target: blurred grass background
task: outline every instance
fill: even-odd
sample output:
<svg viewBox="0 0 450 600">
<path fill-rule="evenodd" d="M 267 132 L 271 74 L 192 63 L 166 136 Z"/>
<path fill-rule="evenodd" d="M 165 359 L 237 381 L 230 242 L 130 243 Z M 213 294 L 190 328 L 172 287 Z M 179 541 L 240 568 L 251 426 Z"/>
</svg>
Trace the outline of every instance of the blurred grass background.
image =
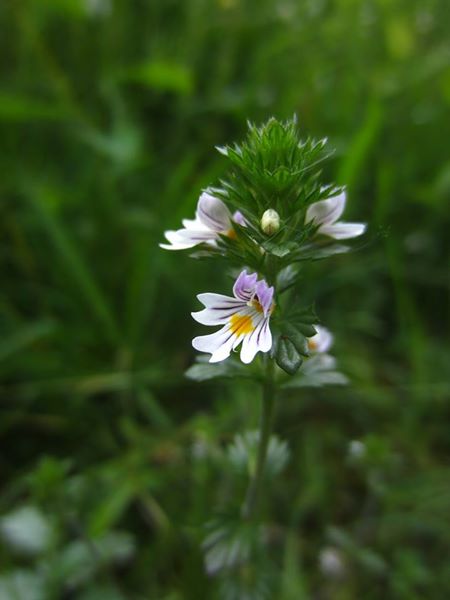
<svg viewBox="0 0 450 600">
<path fill-rule="evenodd" d="M 214 148 L 244 136 L 247 122 L 298 115 L 302 133 L 328 137 L 337 151 L 326 167 L 325 179 L 349 186 L 347 220 L 368 221 L 370 228 L 360 252 L 311 266 L 304 302 L 315 300 L 319 316 L 336 334 L 335 353 L 352 386 L 292 392 L 278 409 L 277 432 L 291 447 L 290 464 L 267 499 L 267 515 L 273 526 L 275 600 L 389 598 L 413 600 L 448 598 L 450 528 L 448 290 L 450 79 L 449 7 L 447 0 L 13 0 L 0 3 L 0 204 L 2 294 L 0 304 L 0 444 L 0 599 L 181 600 L 216 598 L 216 584 L 204 574 L 200 545 L 203 524 L 226 496 L 240 494 L 224 464 L 223 449 L 234 433 L 256 425 L 259 407 L 253 390 L 228 384 L 197 385 L 182 378 L 195 356 L 189 341 L 199 330 L 189 315 L 199 291 L 227 291 L 227 279 L 213 266 L 158 249 L 163 231 L 192 216 L 201 188 L 217 182 L 227 164 Z"/>
</svg>

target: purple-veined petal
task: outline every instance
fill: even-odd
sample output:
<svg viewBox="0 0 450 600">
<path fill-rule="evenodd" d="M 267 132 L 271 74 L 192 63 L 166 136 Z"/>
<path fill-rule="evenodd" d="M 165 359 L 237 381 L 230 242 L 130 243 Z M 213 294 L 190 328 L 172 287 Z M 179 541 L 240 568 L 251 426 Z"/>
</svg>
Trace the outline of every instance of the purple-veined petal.
<svg viewBox="0 0 450 600">
<path fill-rule="evenodd" d="M 211 231 L 209 227 L 208 227 L 197 218 L 195 219 L 184 219 L 183 218 L 182 223 L 185 229 L 194 230 L 198 230 Z"/>
<path fill-rule="evenodd" d="M 236 298 L 214 293 L 204 293 L 197 296 L 198 300 L 206 307 L 203 310 L 191 313 L 191 316 L 198 322 L 205 325 L 215 325 L 227 323 L 233 314 L 240 312 L 249 312 L 246 303 Z"/>
<path fill-rule="evenodd" d="M 337 220 L 342 214 L 344 210 L 346 201 L 346 195 L 344 191 L 340 194 L 327 199 L 316 202 L 309 206 L 306 213 L 306 224 L 313 221 L 318 225 L 329 225 L 336 222 Z"/>
<path fill-rule="evenodd" d="M 228 323 L 217 332 L 211 334 L 194 338 L 192 344 L 195 349 L 199 351 L 212 354 L 211 355 L 209 362 L 218 362 L 227 358 L 230 354 L 237 337 L 230 328 Z"/>
<path fill-rule="evenodd" d="M 215 240 L 217 238 L 217 234 L 215 232 L 208 229 L 197 230 L 189 229 L 181 229 L 176 232 L 180 240 L 180 241 L 193 242 L 196 244 L 202 243 L 203 242 Z"/>
<path fill-rule="evenodd" d="M 261 316 L 257 324 L 255 330 L 251 333 L 246 335 L 243 340 L 240 356 L 241 360 L 246 364 L 251 363 L 259 351 L 264 352 L 268 352 L 272 346 L 272 337 L 269 325 L 269 320 Z"/>
<path fill-rule="evenodd" d="M 258 338 L 257 340 L 260 351 L 264 353 L 270 351 L 272 347 L 273 342 L 272 338 L 272 334 L 269 325 L 269 318 L 266 318 L 260 329 L 258 333 Z"/>
<path fill-rule="evenodd" d="M 263 309 L 265 318 L 268 315 L 272 304 L 274 289 L 273 287 L 269 287 L 265 280 L 261 280 L 256 283 L 255 290 L 256 295 Z"/>
<path fill-rule="evenodd" d="M 354 223 L 338 222 L 338 223 L 327 225 L 322 225 L 319 229 L 319 233 L 326 235 L 338 240 L 348 239 L 360 236 L 364 233 L 366 229 L 366 225 L 363 223 Z"/>
<path fill-rule="evenodd" d="M 249 275 L 246 270 L 243 270 L 238 277 L 233 287 L 233 293 L 235 297 L 240 299 L 246 302 L 250 301 L 253 297 L 255 293 L 255 286 L 257 279 L 257 274 L 255 273 Z"/>
<path fill-rule="evenodd" d="M 231 225 L 231 216 L 230 212 L 224 203 L 219 199 L 205 192 L 201 194 L 197 207 L 196 217 L 206 226 L 217 233 L 225 232 L 229 230 Z"/>
<path fill-rule="evenodd" d="M 236 298 L 220 294 L 214 293 L 202 293 L 197 295 L 197 299 L 207 308 L 214 308 L 245 307 L 246 303 Z"/>
<path fill-rule="evenodd" d="M 163 249 L 172 250 L 178 250 L 187 249 L 194 246 L 199 242 L 194 242 L 186 240 L 179 236 L 179 231 L 166 231 L 164 234 L 165 237 L 169 243 L 169 244 L 162 243 L 158 245 Z"/>
<path fill-rule="evenodd" d="M 165 238 L 170 242 L 170 245 L 166 244 L 160 244 L 161 248 L 172 250 L 186 249 L 191 248 L 201 243 L 214 243 L 217 236 L 216 233 L 206 228 L 197 230 L 191 229 L 182 229 L 175 231 L 166 231 L 164 234 Z"/>
<path fill-rule="evenodd" d="M 198 322 L 205 325 L 219 325 L 223 324 L 228 323 L 232 315 L 237 313 L 238 311 L 242 309 L 242 305 L 240 304 L 237 306 L 230 306 L 226 308 L 217 307 L 211 308 L 206 308 L 200 311 L 194 312 L 191 313 L 191 316 Z"/>
</svg>

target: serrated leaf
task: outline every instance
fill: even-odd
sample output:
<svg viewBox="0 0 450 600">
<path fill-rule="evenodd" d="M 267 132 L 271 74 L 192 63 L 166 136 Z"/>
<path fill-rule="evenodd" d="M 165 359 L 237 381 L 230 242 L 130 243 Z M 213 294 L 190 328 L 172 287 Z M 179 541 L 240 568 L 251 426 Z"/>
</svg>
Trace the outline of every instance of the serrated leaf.
<svg viewBox="0 0 450 600">
<path fill-rule="evenodd" d="M 309 356 L 310 353 L 307 340 L 302 330 L 301 326 L 297 325 L 295 326 L 291 324 L 286 324 L 283 330 L 283 336 L 288 338 L 292 343 L 300 354 L 304 356 Z M 303 329 L 307 329 L 311 326 L 305 325 Z"/>
<path fill-rule="evenodd" d="M 208 533 L 202 545 L 205 555 L 205 564 L 206 570 L 209 575 L 214 575 L 220 572 L 227 571 L 243 565 L 249 562 L 254 556 L 257 549 L 261 547 L 264 538 L 263 529 L 260 525 L 250 521 L 243 521 L 239 518 L 227 516 L 222 516 L 207 525 Z"/>
<path fill-rule="evenodd" d="M 295 257 L 295 261 L 316 260 L 321 260 L 332 256 L 349 252 L 349 251 L 353 249 L 348 246 L 341 244 L 334 244 L 329 246 L 323 247 L 311 247 L 301 248 L 296 252 Z"/>
<path fill-rule="evenodd" d="M 126 532 L 116 531 L 110 531 L 105 535 L 98 538 L 90 538 L 89 543 L 84 540 L 77 540 L 65 546 L 63 550 L 56 556 L 52 567 L 62 581 L 70 588 L 74 588 L 91 579 L 95 574 L 97 570 L 108 564 L 122 564 L 133 556 L 135 549 L 134 538 Z"/>
<path fill-rule="evenodd" d="M 298 374 L 298 379 L 297 377 L 287 380 L 285 384 L 281 387 L 284 389 L 291 389 L 309 387 L 322 387 L 328 385 L 344 385 L 348 384 L 348 380 L 346 376 L 336 370 L 312 374 L 302 373 Z"/>
<path fill-rule="evenodd" d="M 301 333 L 307 338 L 312 337 L 317 333 L 317 331 L 313 325 L 306 323 L 297 323 L 296 326 Z"/>
<path fill-rule="evenodd" d="M 222 361 L 224 362 L 211 364 L 212 363 L 199 362 L 189 367 L 185 373 L 185 376 L 190 379 L 196 381 L 205 381 L 217 378 L 225 378 L 234 377 L 242 374 L 243 368 L 234 362 L 230 361 Z"/>
<path fill-rule="evenodd" d="M 294 324 L 305 337 L 311 337 L 317 333 L 317 332 L 314 326 L 320 321 L 314 309 L 314 305 L 309 307 L 298 310 L 289 311 L 285 318 L 285 323 Z"/>
<path fill-rule="evenodd" d="M 307 387 L 321 387 L 327 385 L 344 385 L 348 384 L 348 380 L 345 375 L 336 370 L 336 361 L 334 357 L 330 355 L 321 353 L 313 356 L 305 361 L 301 372 L 294 377 L 288 379 L 282 386 L 283 389 L 291 389 Z"/>
<path fill-rule="evenodd" d="M 279 243 L 271 241 L 269 241 L 263 244 L 264 249 L 269 253 L 280 258 L 288 255 L 295 248 L 295 244 L 292 244 L 292 242 Z"/>
<path fill-rule="evenodd" d="M 227 451 L 227 457 L 229 462 L 237 472 L 253 475 L 254 473 L 257 457 L 260 435 L 259 431 L 250 431 L 235 436 L 233 442 L 229 447 Z M 265 475 L 271 477 L 277 475 L 285 466 L 289 458 L 289 452 L 287 443 L 276 436 L 272 435 L 268 443 L 265 471 Z"/>
<path fill-rule="evenodd" d="M 293 343 L 287 337 L 281 336 L 278 343 L 276 358 L 277 365 L 287 373 L 293 375 L 297 372 L 301 365 L 303 360 L 300 354 Z"/>
</svg>

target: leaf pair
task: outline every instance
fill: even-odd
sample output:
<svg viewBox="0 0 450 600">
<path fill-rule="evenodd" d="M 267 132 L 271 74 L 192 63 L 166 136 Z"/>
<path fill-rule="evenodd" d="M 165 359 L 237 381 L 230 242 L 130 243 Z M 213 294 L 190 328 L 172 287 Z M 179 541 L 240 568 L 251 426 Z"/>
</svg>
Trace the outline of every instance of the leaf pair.
<svg viewBox="0 0 450 600">
<path fill-rule="evenodd" d="M 290 323 L 283 323 L 280 332 L 275 349 L 275 359 L 278 366 L 290 375 L 294 375 L 303 363 L 303 357 L 308 357 L 310 352 L 307 338 L 314 336 L 317 330 L 309 323 L 296 323 L 295 325 Z"/>
</svg>

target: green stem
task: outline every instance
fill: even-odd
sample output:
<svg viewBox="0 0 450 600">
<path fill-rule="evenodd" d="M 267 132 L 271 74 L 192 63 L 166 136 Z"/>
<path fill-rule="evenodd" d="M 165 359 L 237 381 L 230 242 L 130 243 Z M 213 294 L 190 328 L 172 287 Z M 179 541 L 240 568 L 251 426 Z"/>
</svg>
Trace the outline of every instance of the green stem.
<svg viewBox="0 0 450 600">
<path fill-rule="evenodd" d="M 262 409 L 257 460 L 255 470 L 249 484 L 242 510 L 242 517 L 249 520 L 255 513 L 258 507 L 258 503 L 260 496 L 260 490 L 263 479 L 268 447 L 272 428 L 275 396 L 274 373 L 274 360 L 267 357 L 267 366 L 266 377 L 263 385 L 262 404 Z"/>
</svg>

